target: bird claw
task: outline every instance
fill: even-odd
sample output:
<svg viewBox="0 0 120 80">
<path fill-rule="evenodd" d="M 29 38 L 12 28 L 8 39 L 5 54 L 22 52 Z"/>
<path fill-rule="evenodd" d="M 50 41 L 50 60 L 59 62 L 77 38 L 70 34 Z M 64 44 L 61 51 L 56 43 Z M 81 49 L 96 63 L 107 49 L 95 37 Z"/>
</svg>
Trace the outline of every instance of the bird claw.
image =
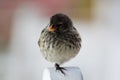
<svg viewBox="0 0 120 80">
<path fill-rule="evenodd" d="M 61 73 L 65 75 L 64 69 L 65 70 L 67 70 L 63 67 L 61 67 L 57 64 L 55 64 L 56 70 L 61 71 Z"/>
</svg>

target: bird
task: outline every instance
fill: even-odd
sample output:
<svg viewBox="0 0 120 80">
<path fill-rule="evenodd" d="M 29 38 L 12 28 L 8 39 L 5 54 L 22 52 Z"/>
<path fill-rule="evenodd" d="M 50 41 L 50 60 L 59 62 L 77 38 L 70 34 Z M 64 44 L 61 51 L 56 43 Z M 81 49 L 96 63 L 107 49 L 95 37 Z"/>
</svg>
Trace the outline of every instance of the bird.
<svg viewBox="0 0 120 80">
<path fill-rule="evenodd" d="M 55 67 L 57 71 L 58 70 L 62 72 L 61 73 L 65 74 L 64 70 L 66 70 L 65 68 L 60 66 L 62 64 L 68 61 L 76 56 L 79 52 L 81 48 L 81 39 L 80 35 L 77 30 L 73 25 L 72 20 L 65 14 L 61 13 L 58 13 L 54 14 L 54 15 L 50 17 L 50 21 L 48 25 L 42 30 L 39 38 L 38 43 L 41 53 L 46 60 L 50 62 L 55 63 Z"/>
</svg>

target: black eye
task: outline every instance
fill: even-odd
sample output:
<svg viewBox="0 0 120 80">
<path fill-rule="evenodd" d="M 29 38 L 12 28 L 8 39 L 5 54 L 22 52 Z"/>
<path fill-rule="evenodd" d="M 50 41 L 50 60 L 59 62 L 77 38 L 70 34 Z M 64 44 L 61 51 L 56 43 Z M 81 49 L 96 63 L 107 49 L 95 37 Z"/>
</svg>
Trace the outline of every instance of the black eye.
<svg viewBox="0 0 120 80">
<path fill-rule="evenodd" d="M 58 26 L 62 26 L 64 24 L 61 22 L 56 25 Z"/>
</svg>

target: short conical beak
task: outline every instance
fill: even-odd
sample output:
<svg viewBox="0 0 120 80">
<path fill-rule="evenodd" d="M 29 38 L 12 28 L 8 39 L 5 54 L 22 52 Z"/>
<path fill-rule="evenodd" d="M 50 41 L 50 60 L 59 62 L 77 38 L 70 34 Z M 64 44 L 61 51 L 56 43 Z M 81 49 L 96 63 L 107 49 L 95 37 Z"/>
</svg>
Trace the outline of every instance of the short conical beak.
<svg viewBox="0 0 120 80">
<path fill-rule="evenodd" d="M 51 32 L 54 32 L 55 30 L 55 28 L 52 24 L 49 28 L 50 33 Z"/>
</svg>

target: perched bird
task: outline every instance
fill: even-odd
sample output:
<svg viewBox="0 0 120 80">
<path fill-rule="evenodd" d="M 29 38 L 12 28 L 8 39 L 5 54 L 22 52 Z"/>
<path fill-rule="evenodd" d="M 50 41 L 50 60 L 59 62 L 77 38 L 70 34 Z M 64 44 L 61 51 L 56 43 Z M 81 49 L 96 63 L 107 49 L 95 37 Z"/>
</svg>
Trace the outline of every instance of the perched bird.
<svg viewBox="0 0 120 80">
<path fill-rule="evenodd" d="M 45 58 L 47 60 L 51 62 L 54 62 L 55 64 L 56 70 L 60 70 L 63 74 L 65 74 L 63 70 L 67 70 L 65 68 L 58 66 L 61 64 L 71 59 L 77 55 L 81 47 L 81 38 L 78 32 L 75 27 L 74 27 L 72 22 L 70 18 L 67 15 L 59 13 L 54 15 L 50 18 L 50 22 L 48 26 L 42 30 L 40 37 L 38 41 L 38 44 L 42 53 L 42 54 Z"/>
</svg>

